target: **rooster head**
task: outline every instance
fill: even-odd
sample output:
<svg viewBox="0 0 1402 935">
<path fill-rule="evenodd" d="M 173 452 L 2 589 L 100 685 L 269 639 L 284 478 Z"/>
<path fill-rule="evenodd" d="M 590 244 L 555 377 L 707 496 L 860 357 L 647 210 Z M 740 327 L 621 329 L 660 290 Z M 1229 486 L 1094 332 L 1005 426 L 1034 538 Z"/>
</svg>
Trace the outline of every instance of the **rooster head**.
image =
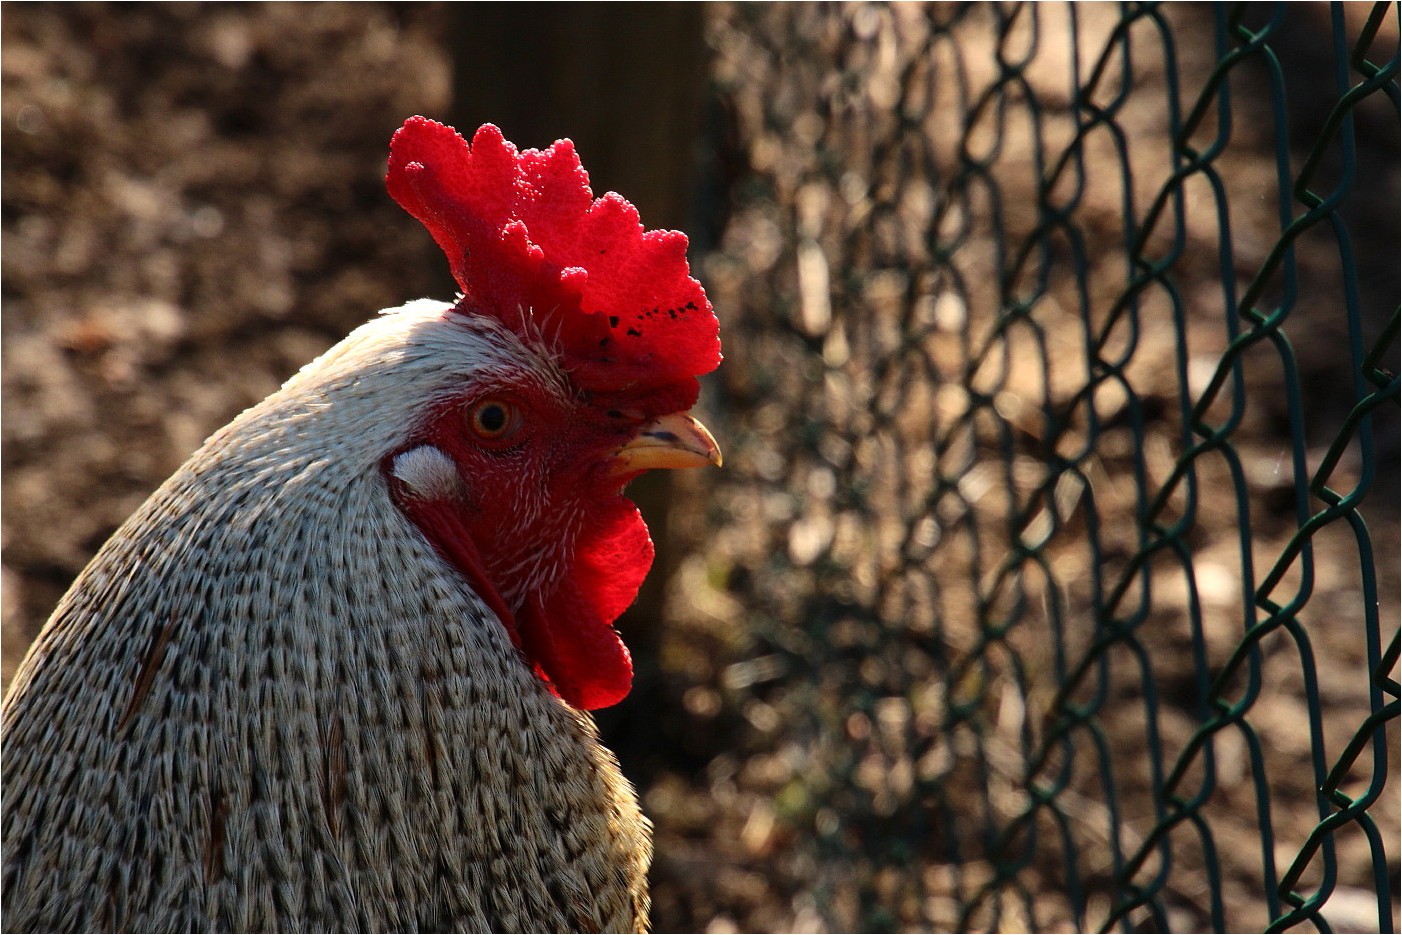
<svg viewBox="0 0 1402 935">
<path fill-rule="evenodd" d="M 631 657 L 611 625 L 634 599 L 651 563 L 654 549 L 646 527 L 623 487 L 645 469 L 720 465 L 719 449 L 707 429 L 686 413 L 699 396 L 698 378 L 721 362 L 717 320 L 700 284 L 688 274 L 685 234 L 643 229 L 636 208 L 614 192 L 595 199 L 572 143 L 563 139 L 545 150 L 518 151 L 493 125 L 482 126 L 470 144 L 450 127 L 416 116 L 394 134 L 386 183 L 392 196 L 426 227 L 446 254 L 462 295 L 447 316 L 476 336 L 483 362 L 473 379 L 436 403 L 383 465 L 394 501 L 494 611 L 530 664 L 565 702 L 587 710 L 621 701 L 632 685 Z"/>
</svg>

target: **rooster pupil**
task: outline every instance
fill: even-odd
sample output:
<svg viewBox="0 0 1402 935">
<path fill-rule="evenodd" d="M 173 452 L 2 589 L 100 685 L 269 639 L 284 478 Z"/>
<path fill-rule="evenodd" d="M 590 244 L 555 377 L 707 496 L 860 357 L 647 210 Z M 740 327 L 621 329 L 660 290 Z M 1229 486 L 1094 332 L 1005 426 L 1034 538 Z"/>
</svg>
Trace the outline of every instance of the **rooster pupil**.
<svg viewBox="0 0 1402 935">
<path fill-rule="evenodd" d="M 507 414 L 504 408 L 498 404 L 490 404 L 480 409 L 478 415 L 478 425 L 485 432 L 489 434 L 497 434 L 505 428 L 507 420 Z"/>
</svg>

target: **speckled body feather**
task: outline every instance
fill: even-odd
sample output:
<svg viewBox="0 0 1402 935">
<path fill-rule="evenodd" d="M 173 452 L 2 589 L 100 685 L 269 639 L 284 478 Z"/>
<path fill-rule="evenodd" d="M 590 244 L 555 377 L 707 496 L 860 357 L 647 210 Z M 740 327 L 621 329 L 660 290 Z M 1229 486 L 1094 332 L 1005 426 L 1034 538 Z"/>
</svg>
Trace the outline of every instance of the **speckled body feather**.
<svg viewBox="0 0 1402 935">
<path fill-rule="evenodd" d="M 400 444 L 425 405 L 491 368 L 548 365 L 532 350 L 487 320 L 446 314 L 448 305 L 422 301 L 372 321 L 214 436 L 110 540 L 64 598 L 22 665 L 4 705 L 4 928 L 9 931 L 636 931 L 646 926 L 650 830 L 612 755 L 599 744 L 591 718 L 560 701 L 522 662 L 506 631 L 464 580 L 391 503 L 380 459 Z"/>
</svg>

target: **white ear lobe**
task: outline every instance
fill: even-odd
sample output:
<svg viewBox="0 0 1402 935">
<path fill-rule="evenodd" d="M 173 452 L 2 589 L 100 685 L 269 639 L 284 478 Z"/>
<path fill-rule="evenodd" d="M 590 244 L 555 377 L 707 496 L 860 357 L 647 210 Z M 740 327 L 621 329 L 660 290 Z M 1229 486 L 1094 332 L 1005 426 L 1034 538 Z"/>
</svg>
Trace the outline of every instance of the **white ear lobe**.
<svg viewBox="0 0 1402 935">
<path fill-rule="evenodd" d="M 462 492 L 462 482 L 453 461 L 441 450 L 429 445 L 424 445 L 403 452 L 395 457 L 392 464 L 392 475 L 405 484 L 416 497 L 427 500 L 452 499 Z"/>
</svg>

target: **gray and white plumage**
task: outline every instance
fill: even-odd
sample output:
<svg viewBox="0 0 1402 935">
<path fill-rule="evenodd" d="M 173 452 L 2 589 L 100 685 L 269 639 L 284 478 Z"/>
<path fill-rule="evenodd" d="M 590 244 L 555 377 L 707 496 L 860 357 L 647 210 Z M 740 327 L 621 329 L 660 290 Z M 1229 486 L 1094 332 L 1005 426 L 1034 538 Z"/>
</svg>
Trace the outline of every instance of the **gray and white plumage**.
<svg viewBox="0 0 1402 935">
<path fill-rule="evenodd" d="M 403 444 L 426 405 L 494 368 L 550 365 L 492 321 L 448 314 L 449 306 L 425 300 L 373 319 L 207 441 L 110 540 L 65 596 L 22 664 L 4 703 L 4 929 L 11 931 L 633 931 L 646 926 L 650 828 L 612 755 L 599 744 L 592 719 L 559 700 L 527 666 L 494 613 L 391 501 L 380 459 Z"/>
</svg>

